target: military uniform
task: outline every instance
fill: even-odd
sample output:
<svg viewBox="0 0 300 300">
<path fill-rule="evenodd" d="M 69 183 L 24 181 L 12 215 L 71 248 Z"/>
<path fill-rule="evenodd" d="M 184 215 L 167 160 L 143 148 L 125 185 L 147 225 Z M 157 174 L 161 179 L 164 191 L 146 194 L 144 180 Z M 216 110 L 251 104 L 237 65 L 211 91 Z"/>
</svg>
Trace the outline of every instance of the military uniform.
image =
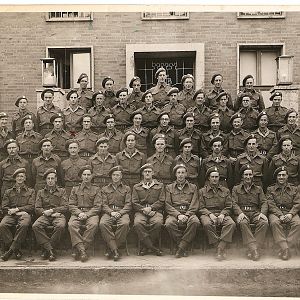
<svg viewBox="0 0 300 300">
<path fill-rule="evenodd" d="M 115 93 L 113 91 L 109 91 L 105 90 L 104 93 L 105 98 L 104 102 L 104 106 L 111 109 L 118 103 L 118 99 L 116 97 Z"/>
<path fill-rule="evenodd" d="M 296 155 L 300 155 L 300 127 L 296 126 L 293 127 L 293 128 L 288 125 L 285 125 L 285 126 L 278 130 L 277 134 L 278 138 L 279 141 L 280 139 L 280 138 L 286 135 L 287 135 L 291 138 L 293 146 L 293 150 L 294 150 Z"/>
<path fill-rule="evenodd" d="M 52 141 L 53 148 L 52 152 L 57 155 L 62 159 L 66 159 L 68 156 L 68 152 L 65 147 L 68 140 L 72 138 L 71 134 L 62 129 L 58 131 L 53 129 L 48 133 L 44 137 Z"/>
<path fill-rule="evenodd" d="M 238 93 L 237 98 L 235 102 L 234 107 L 235 111 L 237 111 L 241 108 L 242 104 L 242 97 L 240 97 L 244 95 L 247 94 L 251 97 L 250 98 L 251 107 L 260 112 L 264 110 L 265 108 L 263 97 L 260 91 L 253 89 L 250 90 L 244 89 Z"/>
<path fill-rule="evenodd" d="M 98 134 L 102 133 L 104 132 L 106 127 L 104 124 L 104 120 L 110 113 L 111 115 L 111 110 L 103 106 L 99 107 L 93 106 L 88 110 L 88 114 L 91 116 L 92 126 L 91 124 L 91 129 Z"/>
<path fill-rule="evenodd" d="M 224 132 L 225 133 L 229 133 L 232 129 L 232 125 L 230 121 L 231 117 L 234 115 L 234 111 L 226 107 L 226 108 L 223 112 L 223 110 L 219 108 L 213 111 L 213 113 L 215 113 L 219 115 L 220 119 L 220 130 Z"/>
<path fill-rule="evenodd" d="M 122 132 L 116 129 L 112 130 L 114 131 L 108 131 L 107 128 L 104 132 L 99 135 L 99 139 L 103 137 L 105 137 L 109 140 L 108 145 L 109 143 L 109 152 L 113 154 L 114 154 L 118 153 L 121 149 L 122 140 L 124 135 Z"/>
<path fill-rule="evenodd" d="M 0 162 L 7 157 L 7 152 L 4 146 L 7 140 L 15 138 L 14 137 L 12 131 L 8 130 L 7 128 L 2 130 L 1 131 L 1 127 L 0 130 Z"/>
<path fill-rule="evenodd" d="M 259 112 L 251 107 L 247 108 L 242 108 L 237 112 L 241 114 L 243 122 L 242 127 L 244 129 L 248 131 L 252 131 L 256 129 L 257 129 L 257 120 L 259 113 Z"/>
<path fill-rule="evenodd" d="M 127 102 L 132 105 L 136 107 L 136 109 L 138 109 L 145 105 L 144 104 L 141 100 L 143 95 L 143 92 L 139 91 L 141 92 L 133 92 L 130 94 L 128 96 Z"/>
<path fill-rule="evenodd" d="M 89 158 L 90 157 L 95 154 L 96 150 L 96 143 L 98 139 L 98 138 L 97 134 L 92 131 L 91 129 L 87 130 L 84 129 L 78 133 L 75 138 L 78 142 L 79 146 L 79 156 L 85 159 Z"/>
<path fill-rule="evenodd" d="M 195 93 L 195 89 L 187 90 L 184 89 L 178 93 L 178 102 L 183 105 L 186 109 L 190 109 L 189 108 L 194 106 L 195 104 L 194 100 L 193 99 Z"/>
<path fill-rule="evenodd" d="M 187 112 L 190 112 L 194 114 L 195 125 L 193 126 L 197 129 L 201 131 L 201 133 L 208 131 L 210 127 L 210 118 L 212 111 L 211 109 L 204 105 L 200 106 L 196 106 L 198 105 L 194 106 L 193 106 L 188 109 Z"/>
<path fill-rule="evenodd" d="M 125 131 L 125 129 L 131 126 L 131 122 L 130 117 L 132 113 L 136 110 L 136 107 L 132 105 L 128 104 L 124 108 L 122 105 L 118 104 L 112 108 L 112 112 L 115 118 L 116 123 L 116 127 L 123 132 Z"/>
<path fill-rule="evenodd" d="M 136 148 L 140 151 L 144 153 L 147 153 L 149 148 L 149 142 L 148 138 L 149 134 L 149 129 L 144 127 L 140 127 L 140 130 L 138 130 L 134 127 L 133 126 L 125 130 L 125 134 L 127 132 L 132 132 L 135 134 L 136 144 Z"/>
<path fill-rule="evenodd" d="M 224 142 L 225 145 L 226 143 L 227 135 L 220 130 L 219 131 L 216 135 L 212 130 L 210 130 L 208 131 L 202 135 L 200 143 L 200 156 L 203 158 L 205 158 L 209 156 L 212 152 L 211 148 L 209 145 L 210 141 L 214 138 L 219 136 L 223 138 Z M 223 149 L 223 152 L 227 151 L 225 150 L 227 149 Z"/>
<path fill-rule="evenodd" d="M 82 126 L 81 122 L 82 120 L 82 116 L 86 113 L 85 109 L 81 106 L 79 106 L 74 110 L 73 110 L 69 107 L 65 108 L 63 112 L 65 124 L 65 129 L 74 136 L 77 133 L 81 130 Z"/>
<path fill-rule="evenodd" d="M 201 139 L 202 135 L 200 131 L 194 128 L 189 129 L 185 127 L 177 132 L 178 140 L 179 140 L 178 144 L 180 144 L 184 139 L 189 138 L 191 139 L 193 148 L 192 149 L 192 153 L 198 156 L 199 156 L 201 149 Z"/>
<path fill-rule="evenodd" d="M 154 105 L 158 107 L 159 108 L 161 108 L 166 105 L 169 101 L 169 99 L 167 95 L 168 91 L 172 88 L 170 86 L 165 83 L 161 84 L 162 83 L 157 83 L 157 85 L 151 88 L 150 91 L 152 93 L 153 97 Z"/>
<path fill-rule="evenodd" d="M 83 112 L 87 112 L 93 105 L 92 99 L 93 93 L 93 91 L 86 89 L 82 90 L 84 89 L 79 88 L 77 91 L 79 104 L 85 111 Z"/>
<path fill-rule="evenodd" d="M 279 106 L 279 107 L 272 106 L 267 108 L 265 110 L 268 116 L 269 122 L 268 127 L 275 132 L 276 132 L 285 125 L 285 116 L 288 110 L 286 107 Z"/>
<path fill-rule="evenodd" d="M 217 99 L 220 93 L 226 92 L 228 99 L 227 106 L 231 109 L 233 109 L 233 104 L 232 99 L 230 94 L 223 89 L 222 88 L 218 90 L 215 88 L 209 92 L 205 95 L 205 105 L 211 109 L 211 110 L 215 110 L 218 108 L 218 104 Z"/>
<path fill-rule="evenodd" d="M 231 129 L 231 131 L 227 136 L 227 138 L 224 143 L 224 149 L 226 154 L 227 152 L 228 157 L 236 158 L 241 154 L 244 152 L 244 143 L 247 138 L 249 135 L 249 133 L 242 129 L 241 129 L 237 132 Z"/>
<path fill-rule="evenodd" d="M 24 128 L 22 125 L 22 119 L 26 116 L 30 115 L 32 120 L 34 124 L 34 129 L 36 130 L 38 129 L 37 124 L 37 119 L 34 113 L 26 109 L 26 110 L 23 111 L 19 110 L 12 115 L 12 131 L 15 137 L 16 137 L 21 133 L 23 132 Z"/>
<path fill-rule="evenodd" d="M 146 108 L 146 106 L 143 106 L 143 107 L 137 110 L 138 113 L 139 111 L 142 115 L 142 120 L 143 118 L 142 124 L 144 127 L 149 128 L 153 128 L 157 127 L 158 124 L 157 119 L 161 112 L 161 110 L 155 106 L 151 106 L 150 108 Z"/>
<path fill-rule="evenodd" d="M 174 104 L 170 102 L 162 108 L 162 111 L 167 113 L 169 115 L 170 119 L 170 125 L 172 125 L 176 128 L 182 128 L 183 126 L 183 118 L 182 118 L 186 111 L 186 108 L 181 104 L 180 103 Z"/>
</svg>

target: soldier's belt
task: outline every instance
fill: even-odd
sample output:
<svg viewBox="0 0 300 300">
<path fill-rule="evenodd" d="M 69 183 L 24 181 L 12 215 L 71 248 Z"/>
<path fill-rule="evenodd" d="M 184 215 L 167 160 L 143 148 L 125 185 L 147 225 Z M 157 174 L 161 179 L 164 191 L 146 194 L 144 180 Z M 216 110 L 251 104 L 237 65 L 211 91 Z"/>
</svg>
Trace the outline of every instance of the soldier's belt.
<svg viewBox="0 0 300 300">
<path fill-rule="evenodd" d="M 177 208 L 180 213 L 184 213 L 188 210 L 188 206 L 186 205 L 181 205 Z"/>
<path fill-rule="evenodd" d="M 285 205 L 279 204 L 277 205 L 279 209 L 284 210 L 288 210 L 289 208 Z"/>
<path fill-rule="evenodd" d="M 243 205 L 239 207 L 241 208 L 241 209 L 245 211 L 249 211 L 249 212 L 257 210 L 256 209 L 256 207 L 254 206 Z"/>
<path fill-rule="evenodd" d="M 111 209 L 118 210 L 122 209 L 122 207 L 115 205 L 111 205 L 111 207 L 110 205 Z"/>
</svg>

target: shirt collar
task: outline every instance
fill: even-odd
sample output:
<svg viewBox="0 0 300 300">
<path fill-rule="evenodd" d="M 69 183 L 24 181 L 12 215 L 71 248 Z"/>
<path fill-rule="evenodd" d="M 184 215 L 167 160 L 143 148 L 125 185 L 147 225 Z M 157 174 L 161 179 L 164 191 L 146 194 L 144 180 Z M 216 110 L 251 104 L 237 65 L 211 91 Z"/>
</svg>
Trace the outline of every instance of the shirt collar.
<svg viewBox="0 0 300 300">
<path fill-rule="evenodd" d="M 138 152 L 138 151 L 135 147 L 135 150 L 131 156 L 126 150 L 126 148 L 122 151 L 123 155 L 124 155 L 128 157 L 129 158 L 131 158 L 135 156 Z"/>
<path fill-rule="evenodd" d="M 55 193 L 53 192 L 58 191 L 58 187 L 56 184 L 54 187 L 50 187 L 46 184 L 44 188 L 44 190 L 50 192 L 51 193 Z"/>
<path fill-rule="evenodd" d="M 28 189 L 28 187 L 24 184 L 20 185 L 22 186 L 17 187 L 16 183 L 13 187 L 13 188 L 16 192 L 19 187 L 20 190 L 24 190 L 27 191 Z"/>
<path fill-rule="evenodd" d="M 187 180 L 184 180 L 186 181 L 182 184 L 179 184 L 177 181 L 177 179 L 174 184 L 174 186 L 178 188 L 179 190 L 183 190 L 186 185 L 188 186 L 189 184 Z"/>
<path fill-rule="evenodd" d="M 146 189 L 150 189 L 151 187 L 155 185 L 155 181 L 153 179 L 152 182 L 146 182 L 142 181 L 142 187 Z"/>
</svg>

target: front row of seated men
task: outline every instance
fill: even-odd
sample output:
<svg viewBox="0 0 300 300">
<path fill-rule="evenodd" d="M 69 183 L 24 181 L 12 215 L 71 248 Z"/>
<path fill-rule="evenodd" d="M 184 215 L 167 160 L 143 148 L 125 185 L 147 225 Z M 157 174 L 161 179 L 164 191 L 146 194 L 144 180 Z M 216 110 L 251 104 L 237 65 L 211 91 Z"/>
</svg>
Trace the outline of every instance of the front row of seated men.
<svg viewBox="0 0 300 300">
<path fill-rule="evenodd" d="M 42 258 L 54 261 L 57 255 L 55 250 L 66 229 L 66 214 L 69 210 L 71 215 L 68 224 L 73 250 L 72 256 L 77 260 L 84 262 L 88 259 L 87 250 L 93 241 L 99 227 L 108 249 L 106 256 L 116 261 L 120 258 L 119 248 L 125 242 L 129 229 L 131 210 L 134 214 L 133 226 L 141 245 L 138 255 L 144 255 L 151 252 L 159 256 L 163 255 L 158 242 L 165 215 L 165 227 L 177 247 L 175 258 L 187 256 L 187 251 L 196 234 L 201 222 L 210 244 L 216 248 L 216 260 L 222 260 L 226 258 L 225 250 L 232 241 L 232 237 L 237 225 L 240 229 L 243 242 L 247 249 L 248 258 L 257 261 L 261 256 L 260 250 L 264 242 L 269 224 L 275 241 L 279 249 L 278 256 L 285 261 L 291 257 L 291 247 L 296 245 L 300 237 L 300 221 L 299 217 L 300 197 L 299 188 L 288 182 L 288 172 L 285 166 L 275 170 L 276 184 L 269 187 L 265 196 L 262 188 L 253 183 L 253 169 L 247 164 L 240 169 L 242 182 L 234 187 L 231 194 L 229 189 L 219 184 L 220 178 L 219 170 L 213 166 L 206 171 L 207 184 L 199 190 L 196 185 L 186 180 L 187 172 L 185 165 L 176 165 L 173 170 L 176 180 L 167 186 L 153 178 L 153 166 L 148 163 L 141 167 L 142 181 L 134 185 L 132 190 L 122 182 L 123 168 L 115 165 L 109 172 L 112 182 L 101 189 L 92 182 L 93 177 L 92 168 L 88 165 L 81 168 L 78 174 L 82 183 L 72 188 L 69 200 L 64 188 L 58 187 L 56 169 L 50 168 L 44 174 L 45 186 L 37 192 L 25 185 L 26 171 L 23 167 L 14 172 L 15 185 L 5 192 L 2 202 L 2 207 L 5 215 L 0 224 L 0 238 L 5 243 L 6 251 L 0 258 L 6 262 L 13 254 L 18 260 L 23 256 L 19 248 L 26 237 L 27 230 L 31 223 L 34 209 L 36 217 L 33 221 L 32 227 L 37 242 L 42 248 Z M 11 231 L 12 227 L 16 228 L 14 235 Z M 286 238 L 285 230 L 289 231 Z"/>
</svg>

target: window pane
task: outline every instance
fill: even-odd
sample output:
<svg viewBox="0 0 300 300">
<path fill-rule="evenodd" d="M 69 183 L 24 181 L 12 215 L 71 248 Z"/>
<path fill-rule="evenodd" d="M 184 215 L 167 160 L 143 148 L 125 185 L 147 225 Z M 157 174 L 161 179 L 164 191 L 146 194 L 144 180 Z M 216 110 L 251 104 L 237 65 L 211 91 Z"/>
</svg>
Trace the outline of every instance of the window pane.
<svg viewBox="0 0 300 300">
<path fill-rule="evenodd" d="M 275 60 L 278 55 L 277 52 L 267 52 L 263 51 L 265 52 L 261 52 L 261 85 L 274 85 L 276 84 L 276 80 L 277 70 L 276 60 Z"/>
<path fill-rule="evenodd" d="M 256 51 L 241 51 L 240 54 L 240 86 L 242 86 L 242 81 L 245 76 L 251 74 L 249 75 L 253 75 L 254 79 L 254 84 L 256 85 L 260 84 L 257 81 L 256 62 Z"/>
<path fill-rule="evenodd" d="M 90 83 L 91 79 L 90 72 L 91 67 L 90 58 L 90 53 L 73 53 L 72 56 L 72 63 L 73 61 L 72 70 L 72 87 L 79 87 L 79 84 L 77 84 L 77 80 L 79 76 L 81 73 L 85 73 L 88 74 L 89 78 L 88 88 L 89 86 L 90 88 Z"/>
</svg>

